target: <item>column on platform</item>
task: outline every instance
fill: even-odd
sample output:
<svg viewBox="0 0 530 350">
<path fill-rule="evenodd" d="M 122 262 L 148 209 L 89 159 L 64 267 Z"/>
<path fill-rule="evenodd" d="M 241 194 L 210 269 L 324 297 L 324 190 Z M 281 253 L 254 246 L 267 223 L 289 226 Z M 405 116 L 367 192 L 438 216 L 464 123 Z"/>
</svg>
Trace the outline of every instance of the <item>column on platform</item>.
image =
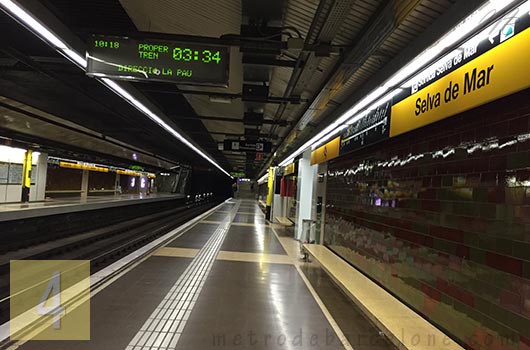
<svg viewBox="0 0 530 350">
<path fill-rule="evenodd" d="M 317 173 L 314 178 L 313 187 L 313 193 L 312 216 L 315 220 L 315 243 L 323 244 L 324 231 L 325 223 L 325 213 L 326 193 L 327 175 L 327 171 L 328 163 L 324 162 L 314 166 L 317 167 Z"/>
<path fill-rule="evenodd" d="M 304 241 L 308 239 L 311 240 L 315 237 L 307 237 L 307 235 L 304 231 L 304 220 L 315 220 L 312 216 L 313 196 L 313 188 L 314 178 L 316 175 L 316 167 L 311 166 L 310 159 L 311 161 L 311 150 L 309 149 L 303 153 L 303 157 L 299 160 L 298 175 L 298 179 L 299 183 L 297 196 L 298 200 L 298 213 L 295 228 L 296 239 Z"/>
<path fill-rule="evenodd" d="M 88 196 L 88 192 L 89 188 L 88 189 L 89 183 L 89 171 L 87 170 L 82 170 L 81 192 L 81 198 L 82 200 L 86 200 Z"/>
<path fill-rule="evenodd" d="M 283 210 L 284 206 L 283 202 L 284 202 L 283 198 L 281 195 L 281 188 L 282 178 L 283 172 L 280 172 L 280 168 L 278 167 L 275 172 L 274 181 L 274 190 L 272 210 L 272 222 L 278 222 L 278 218 L 285 216 Z"/>
<path fill-rule="evenodd" d="M 29 202 L 30 198 L 31 177 L 32 161 L 32 150 L 26 150 L 24 157 L 22 171 L 22 185 L 21 198 L 21 202 Z"/>
<path fill-rule="evenodd" d="M 267 187 L 268 185 L 268 192 L 266 202 L 266 219 L 270 221 L 272 221 L 272 207 L 274 192 L 274 180 L 275 168 L 270 166 L 269 170 Z"/>
<path fill-rule="evenodd" d="M 35 173 L 35 182 L 32 186 L 30 200 L 43 201 L 45 198 L 46 182 L 47 178 L 48 164 L 48 153 L 39 153 L 35 163 L 37 168 L 32 171 Z"/>
</svg>

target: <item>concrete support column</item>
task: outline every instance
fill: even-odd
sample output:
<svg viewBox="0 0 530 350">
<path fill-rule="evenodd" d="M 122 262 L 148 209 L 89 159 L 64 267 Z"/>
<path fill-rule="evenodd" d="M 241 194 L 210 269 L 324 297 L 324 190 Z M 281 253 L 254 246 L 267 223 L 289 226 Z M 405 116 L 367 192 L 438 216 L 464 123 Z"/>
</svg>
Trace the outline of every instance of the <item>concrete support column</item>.
<svg viewBox="0 0 530 350">
<path fill-rule="evenodd" d="M 314 206 L 313 211 L 316 222 L 316 239 L 317 243 L 322 244 L 324 243 L 325 215 L 326 191 L 327 185 L 327 168 L 328 162 L 318 164 L 317 173 L 315 177 L 314 188 Z"/>
<path fill-rule="evenodd" d="M 303 234 L 303 220 L 314 219 L 312 216 L 313 198 L 313 187 L 316 168 L 310 165 L 311 153 L 311 149 L 304 152 L 302 159 L 299 160 L 298 177 L 298 191 L 297 195 L 298 201 L 298 212 L 295 230 L 297 240 L 305 240 L 306 238 Z"/>
<path fill-rule="evenodd" d="M 82 174 L 81 191 L 81 198 L 82 200 L 86 200 L 88 196 L 89 175 L 89 171 L 87 170 L 82 170 Z"/>
<path fill-rule="evenodd" d="M 283 206 L 283 197 L 281 197 L 280 192 L 281 181 L 282 177 L 275 174 L 274 192 L 272 212 L 273 212 L 272 220 L 270 221 L 275 222 L 276 218 L 285 216 L 282 210 Z"/>
<path fill-rule="evenodd" d="M 48 153 L 40 153 L 37 163 L 36 190 L 36 195 L 35 200 L 40 201 L 45 200 L 45 194 L 47 177 L 48 157 Z"/>
<path fill-rule="evenodd" d="M 121 195 L 122 191 L 120 181 L 120 174 L 116 173 L 115 180 L 115 185 L 114 187 L 115 191 L 115 195 Z"/>
<path fill-rule="evenodd" d="M 174 193 L 185 194 L 184 190 L 179 185 L 181 180 L 180 179 L 182 173 L 182 169 L 179 169 L 178 173 L 175 176 L 175 182 L 174 187 L 173 187 L 171 192 Z"/>
<path fill-rule="evenodd" d="M 274 182 L 275 172 L 273 167 L 269 167 L 268 182 L 267 184 L 268 188 L 268 192 L 266 202 L 266 218 L 267 220 L 272 221 L 272 207 L 274 191 Z"/>
<path fill-rule="evenodd" d="M 142 195 L 146 195 L 147 193 L 148 185 L 147 183 L 148 179 L 146 175 L 141 175 L 143 176 L 138 177 L 139 184 L 138 185 L 139 189 L 139 193 Z"/>
</svg>

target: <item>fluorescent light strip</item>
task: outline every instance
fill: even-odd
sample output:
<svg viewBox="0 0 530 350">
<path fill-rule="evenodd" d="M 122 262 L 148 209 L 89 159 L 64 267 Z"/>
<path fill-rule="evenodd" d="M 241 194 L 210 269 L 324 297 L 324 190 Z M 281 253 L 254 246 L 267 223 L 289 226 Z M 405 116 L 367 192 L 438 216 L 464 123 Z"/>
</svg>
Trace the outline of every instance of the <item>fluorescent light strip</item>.
<svg viewBox="0 0 530 350">
<path fill-rule="evenodd" d="M 490 1 L 465 19 L 451 31 L 445 35 L 432 46 L 423 52 L 410 62 L 390 79 L 384 85 L 390 88 L 394 86 L 405 79 L 409 76 L 418 72 L 419 68 L 423 68 L 425 64 L 431 61 L 442 52 L 449 47 L 461 40 L 494 14 L 504 9 L 515 0 L 490 0 Z"/>
<path fill-rule="evenodd" d="M 26 25 L 36 32 L 44 39 L 52 45 L 57 48 L 64 49 L 68 46 L 23 9 L 11 0 L 0 0 L 0 4 L 6 9 L 13 15 L 20 20 Z"/>
<path fill-rule="evenodd" d="M 216 167 L 225 174 L 230 177 L 233 178 L 232 176 L 213 160 L 207 155 L 195 146 L 185 138 L 179 133 L 172 128 L 159 117 L 148 108 L 115 82 L 107 78 L 102 78 L 101 81 L 117 94 L 126 100 L 160 126 L 178 139 L 183 143 L 193 150 L 206 160 Z"/>
<path fill-rule="evenodd" d="M 69 59 L 75 63 L 76 63 L 84 70 L 86 70 L 87 62 L 85 58 L 80 55 L 75 51 L 68 48 L 64 49 L 62 49 L 62 53 L 64 53 Z"/>
<path fill-rule="evenodd" d="M 507 24 L 530 11 L 530 1 L 527 1 L 517 8 L 505 16 L 499 21 L 493 23 L 479 33 L 475 35 L 464 43 L 463 46 L 456 49 L 445 55 L 434 62 L 420 73 L 415 75 L 414 77 L 403 84 L 402 87 L 409 88 L 416 82 L 420 81 L 427 76 L 443 63 L 453 59 L 458 55 L 461 54 L 462 48 L 474 48 L 481 42 L 486 39 L 489 39 L 497 36 L 502 28 Z"/>
<path fill-rule="evenodd" d="M 318 145 L 326 138 L 327 133 L 330 137 L 344 128 L 342 124 L 348 120 L 347 124 L 351 124 L 361 119 L 370 110 L 385 102 L 400 92 L 400 88 L 396 88 L 381 98 L 387 91 L 412 75 L 417 73 L 422 69 L 442 52 L 462 39 L 483 23 L 495 13 L 504 9 L 516 0 L 491 0 L 465 19 L 458 25 L 410 62 L 404 67 L 398 71 L 381 86 L 374 90 L 344 113 L 338 119 L 308 141 L 282 161 L 279 165 L 282 166 L 287 165 L 289 160 L 297 156 L 310 147 Z"/>
<path fill-rule="evenodd" d="M 0 0 L 0 5 L 12 15 L 17 18 L 27 27 L 38 36 L 56 49 L 68 59 L 81 68 L 85 69 L 86 65 L 86 59 L 73 50 L 57 36 L 48 29 L 16 3 L 10 0 Z"/>
<path fill-rule="evenodd" d="M 257 183 L 260 184 L 261 184 L 267 181 L 268 179 L 268 173 L 265 173 L 262 177 L 257 180 Z"/>
<path fill-rule="evenodd" d="M 86 70 L 87 63 L 85 58 L 77 52 L 71 48 L 57 36 L 54 34 L 24 9 L 14 2 L 10 0 L 0 0 L 0 5 L 10 14 L 18 19 L 36 35 L 41 38 L 75 64 L 84 70 Z M 113 81 L 107 78 L 100 79 L 107 87 L 126 100 L 144 114 L 186 145 L 229 177 L 234 178 L 225 170 L 206 154 L 195 146 L 189 141 L 163 121 L 160 117 L 155 114 L 123 88 Z"/>
<path fill-rule="evenodd" d="M 311 146 L 311 147 L 313 150 L 315 149 L 328 140 L 337 134 L 344 129 L 348 127 L 348 125 L 344 124 L 345 125 L 341 125 L 333 130 L 329 133 L 317 141 L 314 142 Z"/>
</svg>

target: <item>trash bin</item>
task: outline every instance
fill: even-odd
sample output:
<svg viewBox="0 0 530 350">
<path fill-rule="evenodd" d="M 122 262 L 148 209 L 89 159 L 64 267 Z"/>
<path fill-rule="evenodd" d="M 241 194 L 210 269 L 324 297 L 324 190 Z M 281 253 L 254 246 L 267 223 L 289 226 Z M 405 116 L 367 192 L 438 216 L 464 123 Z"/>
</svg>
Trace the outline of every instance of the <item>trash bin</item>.
<svg viewBox="0 0 530 350">
<path fill-rule="evenodd" d="M 312 225 L 314 221 L 310 219 L 303 219 L 302 222 L 302 233 L 300 238 L 300 242 L 301 241 L 305 243 L 309 243 L 311 239 L 311 233 Z"/>
<path fill-rule="evenodd" d="M 300 247 L 300 252 L 302 256 L 302 260 L 307 261 L 308 259 L 308 254 L 304 248 L 304 243 L 315 243 L 313 242 L 315 241 L 310 238 L 314 235 L 315 229 L 315 221 L 310 219 L 303 219 L 302 222 L 302 231 L 301 236 L 299 241 Z"/>
</svg>

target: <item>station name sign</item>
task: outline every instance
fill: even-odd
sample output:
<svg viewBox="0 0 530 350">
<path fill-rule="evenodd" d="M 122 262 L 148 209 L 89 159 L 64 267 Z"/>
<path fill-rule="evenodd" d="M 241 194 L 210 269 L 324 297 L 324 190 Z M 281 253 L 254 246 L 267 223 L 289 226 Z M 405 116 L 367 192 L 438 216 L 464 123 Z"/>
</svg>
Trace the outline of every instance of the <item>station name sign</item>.
<svg viewBox="0 0 530 350">
<path fill-rule="evenodd" d="M 137 39 L 124 37 L 93 35 L 89 40 L 87 54 L 87 75 L 117 79 L 167 82 L 176 83 L 221 86 L 228 86 L 229 70 L 229 47 L 204 44 L 147 39 Z"/>
<path fill-rule="evenodd" d="M 530 88 L 530 6 L 530 2 L 526 2 L 494 23 L 453 51 L 441 58 L 402 86 L 392 99 L 367 112 L 361 119 L 352 124 L 342 132 L 340 155 L 345 154 L 369 145 L 428 125 L 520 91 Z"/>
<path fill-rule="evenodd" d="M 391 137 L 404 133 L 452 116 L 530 87 L 530 40 L 529 17 L 526 13 L 516 21 L 504 26 L 498 36 L 486 39 L 472 47 L 473 59 L 466 62 L 465 49 L 462 65 L 460 59 L 461 55 L 455 55 L 458 61 L 453 61 L 453 66 L 429 84 L 415 92 L 414 84 L 410 95 L 392 106 L 390 132 Z"/>
</svg>

